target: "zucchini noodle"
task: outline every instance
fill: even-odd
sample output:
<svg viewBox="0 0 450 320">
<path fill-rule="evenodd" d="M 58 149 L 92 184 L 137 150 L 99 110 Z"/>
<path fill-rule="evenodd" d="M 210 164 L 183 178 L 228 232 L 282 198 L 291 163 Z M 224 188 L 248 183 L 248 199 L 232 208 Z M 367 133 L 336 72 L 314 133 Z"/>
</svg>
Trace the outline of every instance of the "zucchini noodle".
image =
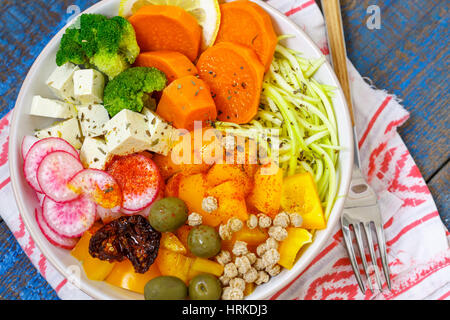
<svg viewBox="0 0 450 320">
<path fill-rule="evenodd" d="M 309 60 L 302 57 L 300 53 L 279 44 L 276 47 L 274 58 L 269 70 L 266 74 L 263 83 L 259 110 L 254 120 L 247 124 L 241 125 L 225 122 L 215 122 L 215 127 L 232 135 L 239 135 L 255 139 L 259 142 L 263 141 L 264 135 L 255 134 L 255 130 L 272 129 L 278 129 L 280 145 L 278 152 L 278 159 L 274 159 L 284 171 L 287 176 L 302 172 L 310 172 L 316 183 L 319 196 L 323 206 L 326 218 L 328 218 L 335 200 L 337 191 L 337 183 L 336 170 L 338 155 L 340 148 L 338 138 L 336 120 L 331 102 L 335 87 L 317 82 L 312 77 L 324 62 L 324 57 Z M 280 35 L 279 40 L 289 37 Z M 264 145 L 268 146 L 266 140 Z"/>
</svg>

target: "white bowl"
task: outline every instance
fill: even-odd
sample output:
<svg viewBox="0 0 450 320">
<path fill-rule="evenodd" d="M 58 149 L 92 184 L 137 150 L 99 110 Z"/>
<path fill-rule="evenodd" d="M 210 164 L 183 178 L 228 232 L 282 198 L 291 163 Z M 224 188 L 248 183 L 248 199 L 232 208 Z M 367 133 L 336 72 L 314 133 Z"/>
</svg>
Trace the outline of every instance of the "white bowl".
<svg viewBox="0 0 450 320">
<path fill-rule="evenodd" d="M 81 267 L 80 263 L 70 255 L 69 251 L 55 247 L 47 241 L 41 232 L 35 220 L 34 211 L 39 205 L 36 194 L 28 185 L 24 178 L 22 171 L 23 162 L 21 154 L 21 143 L 24 136 L 32 134 L 35 128 L 42 128 L 51 124 L 52 120 L 37 117 L 29 116 L 32 98 L 35 95 L 53 97 L 45 82 L 55 67 L 55 57 L 64 28 L 50 42 L 41 53 L 31 68 L 23 84 L 14 108 L 10 133 L 9 158 L 11 180 L 19 211 L 27 228 L 38 247 L 45 256 L 63 276 L 67 278 L 73 274 L 74 266 Z M 329 218 L 326 229 L 316 232 L 313 243 L 306 247 L 299 259 L 291 270 L 285 270 L 265 284 L 258 287 L 247 299 L 265 299 L 274 294 L 291 281 L 310 264 L 313 259 L 320 251 L 338 222 L 344 203 L 343 195 L 347 194 L 350 181 L 353 158 L 353 144 L 351 123 L 344 96 L 333 70 L 329 63 L 325 63 L 313 77 L 320 82 L 338 87 L 336 94 L 332 100 L 338 125 L 339 142 L 343 149 L 340 153 L 338 168 L 338 196 Z M 290 48 L 300 51 L 308 58 L 318 58 L 323 54 L 307 35 L 284 15 L 275 9 L 261 1 L 255 0 L 258 4 L 266 10 L 272 18 L 277 34 L 290 34 L 296 37 L 283 40 L 284 44 Z M 80 274 L 81 279 L 75 283 L 78 287 L 91 297 L 98 299 L 143 299 L 142 295 L 110 285 L 102 281 L 94 281 L 87 279 L 82 270 Z M 120 0 L 102 0 L 84 12 L 104 14 L 110 16 L 115 16 L 118 12 Z"/>
</svg>

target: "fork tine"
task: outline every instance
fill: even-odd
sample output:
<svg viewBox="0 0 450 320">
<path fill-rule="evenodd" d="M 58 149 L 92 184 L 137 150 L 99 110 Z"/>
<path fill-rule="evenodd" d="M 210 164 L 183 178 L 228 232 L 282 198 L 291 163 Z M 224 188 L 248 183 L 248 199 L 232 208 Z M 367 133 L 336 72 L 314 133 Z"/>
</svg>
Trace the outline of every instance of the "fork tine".
<svg viewBox="0 0 450 320">
<path fill-rule="evenodd" d="M 365 231 L 367 237 L 370 254 L 375 273 L 376 279 L 378 285 L 380 290 L 382 290 L 382 284 L 378 266 L 374 250 L 374 246 L 373 243 L 371 230 L 370 226 L 370 222 L 363 223 Z"/>
<path fill-rule="evenodd" d="M 380 254 L 382 262 L 383 270 L 386 280 L 388 289 L 391 290 L 391 285 L 390 272 L 388 263 L 387 258 L 386 245 L 384 233 L 383 228 L 381 224 L 376 222 L 374 223 L 378 241 L 379 244 Z"/>
<path fill-rule="evenodd" d="M 357 280 L 359 287 L 364 294 L 366 290 L 362 281 L 361 278 L 356 259 L 354 250 L 352 244 L 351 236 L 349 227 L 349 223 L 347 219 L 346 220 L 345 215 L 344 213 L 341 217 L 341 223 L 344 240 L 350 260 L 353 271 Z"/>
<path fill-rule="evenodd" d="M 363 242 L 361 232 L 360 223 L 358 222 L 359 223 L 354 223 L 352 224 L 355 232 L 356 240 L 359 250 L 362 262 L 367 279 L 369 288 L 372 293 L 374 292 L 370 276 L 369 275 L 367 262 L 365 256 L 365 252 L 363 246 Z"/>
</svg>

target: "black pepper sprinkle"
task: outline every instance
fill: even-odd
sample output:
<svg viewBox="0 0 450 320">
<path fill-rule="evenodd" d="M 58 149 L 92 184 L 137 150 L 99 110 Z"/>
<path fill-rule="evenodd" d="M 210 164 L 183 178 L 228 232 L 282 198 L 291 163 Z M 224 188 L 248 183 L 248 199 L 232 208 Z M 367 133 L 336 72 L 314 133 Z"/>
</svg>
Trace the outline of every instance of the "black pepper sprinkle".
<svg viewBox="0 0 450 320">
<path fill-rule="evenodd" d="M 98 150 L 104 155 L 106 155 L 106 153 L 102 148 L 98 147 Z"/>
</svg>

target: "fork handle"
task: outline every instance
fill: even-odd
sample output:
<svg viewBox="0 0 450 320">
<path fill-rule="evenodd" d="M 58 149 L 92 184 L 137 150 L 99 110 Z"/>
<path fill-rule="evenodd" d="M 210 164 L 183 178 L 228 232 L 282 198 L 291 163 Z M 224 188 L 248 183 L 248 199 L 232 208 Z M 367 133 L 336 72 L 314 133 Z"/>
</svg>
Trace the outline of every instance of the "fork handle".
<svg viewBox="0 0 450 320">
<path fill-rule="evenodd" d="M 339 0 L 321 0 L 322 9 L 325 17 L 329 47 L 332 59 L 332 64 L 345 96 L 347 103 L 353 127 L 355 123 L 354 119 L 351 95 L 348 75 L 347 64 L 346 48 L 343 29 L 342 19 Z"/>
</svg>

